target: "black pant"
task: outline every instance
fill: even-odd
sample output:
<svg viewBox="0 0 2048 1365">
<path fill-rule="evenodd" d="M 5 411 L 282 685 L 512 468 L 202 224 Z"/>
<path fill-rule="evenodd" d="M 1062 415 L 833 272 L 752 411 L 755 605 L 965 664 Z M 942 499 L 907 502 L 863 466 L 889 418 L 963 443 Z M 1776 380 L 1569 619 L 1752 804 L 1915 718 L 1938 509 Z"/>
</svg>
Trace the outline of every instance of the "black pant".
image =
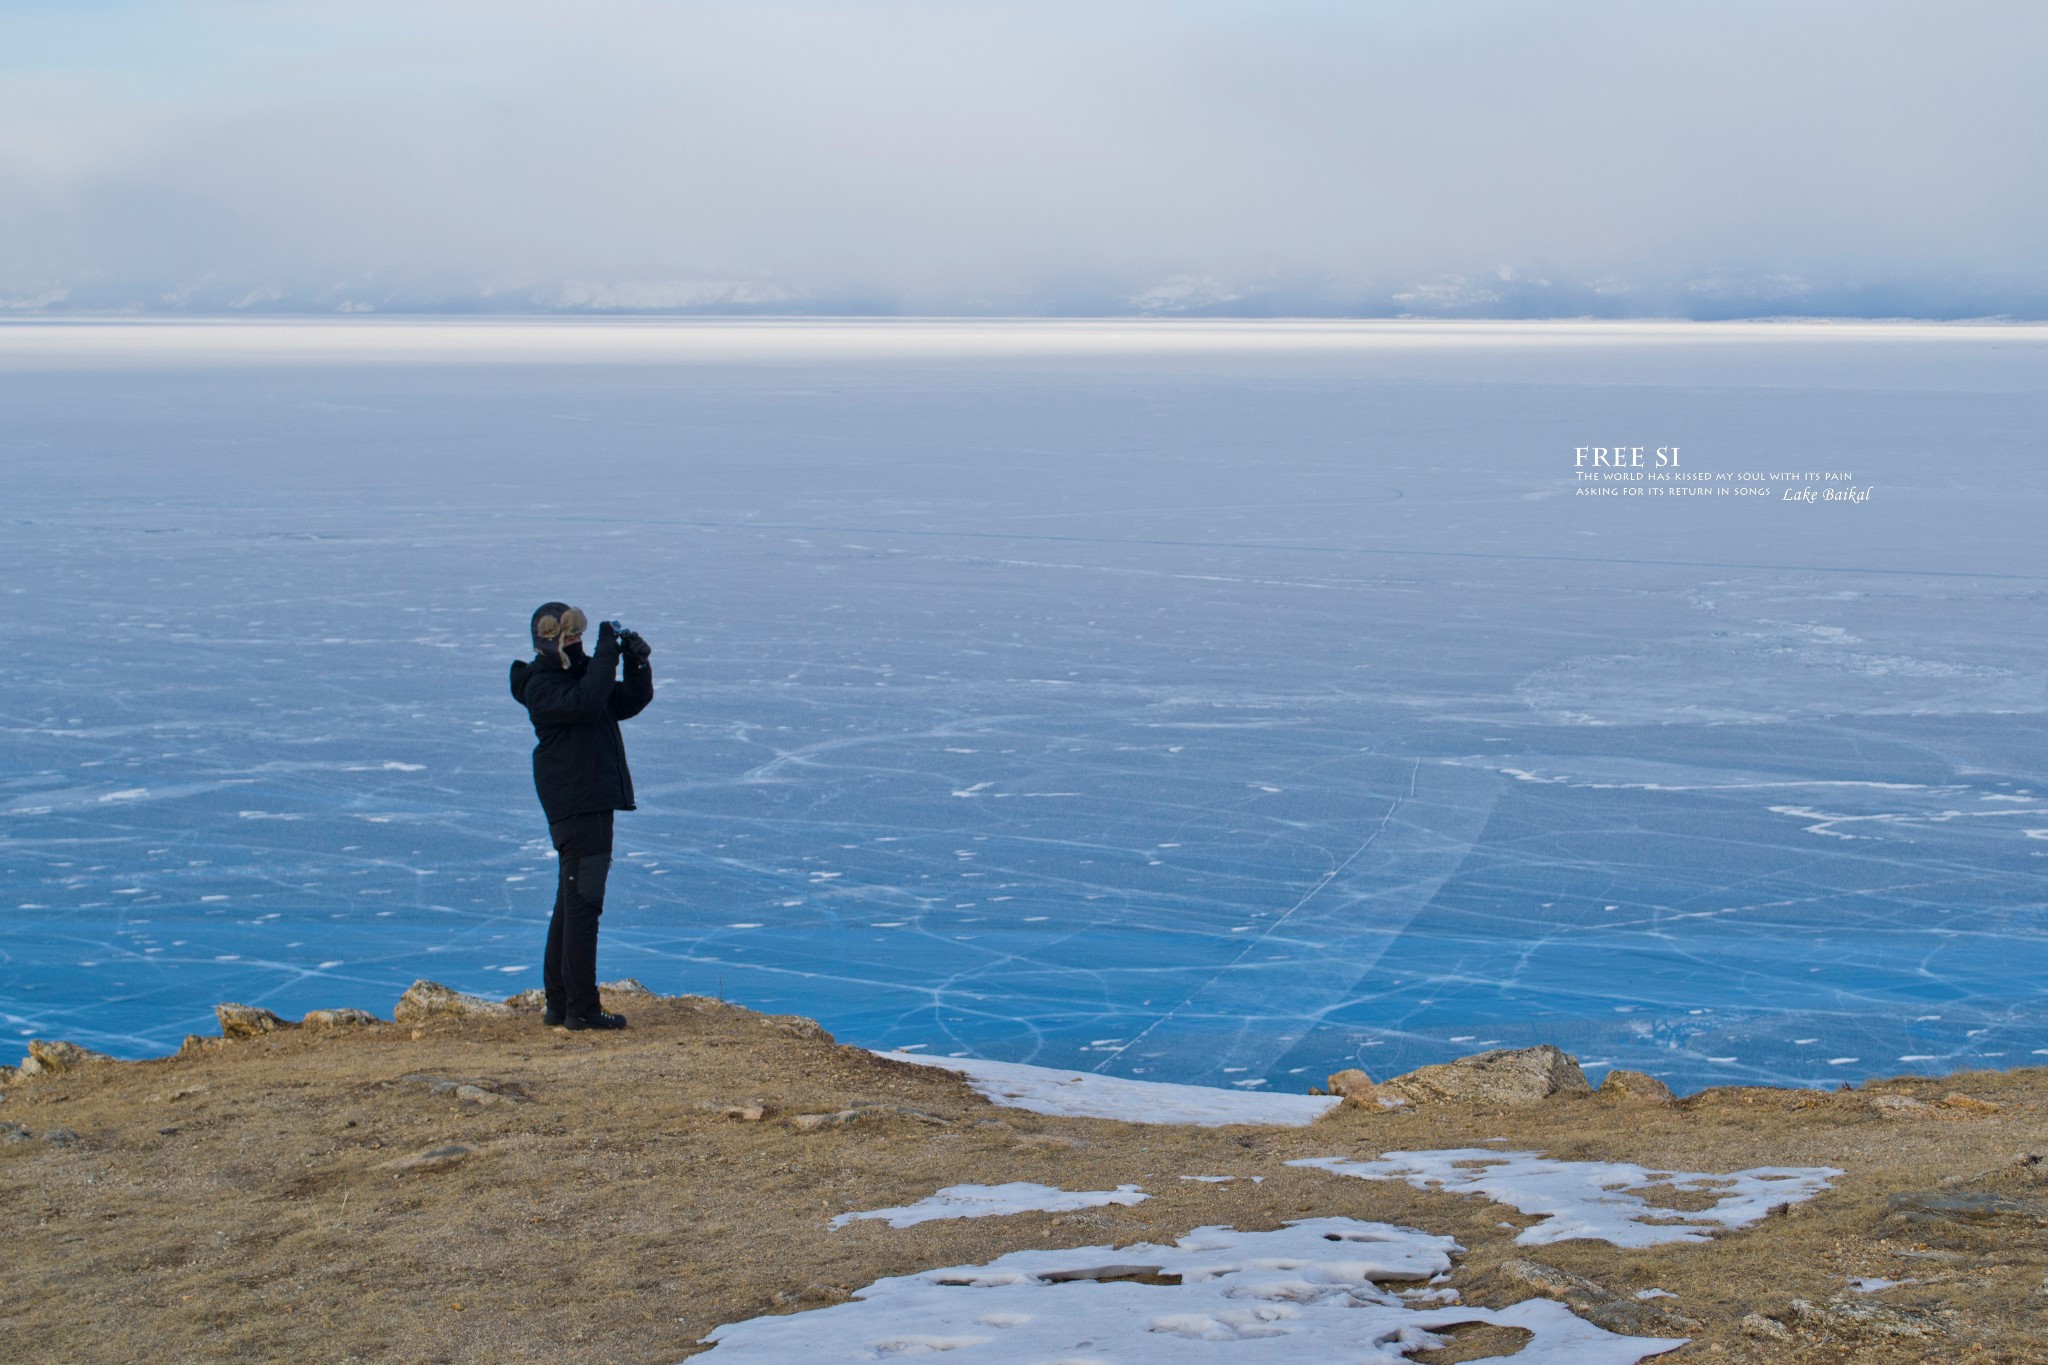
<svg viewBox="0 0 2048 1365">
<path fill-rule="evenodd" d="M 544 985 L 547 1007 L 568 1017 L 587 1017 L 600 1009 L 596 975 L 596 945 L 613 845 L 613 812 L 608 810 L 574 816 L 550 825 L 550 834 L 558 856 L 558 891 L 548 933 L 544 969 Z"/>
</svg>

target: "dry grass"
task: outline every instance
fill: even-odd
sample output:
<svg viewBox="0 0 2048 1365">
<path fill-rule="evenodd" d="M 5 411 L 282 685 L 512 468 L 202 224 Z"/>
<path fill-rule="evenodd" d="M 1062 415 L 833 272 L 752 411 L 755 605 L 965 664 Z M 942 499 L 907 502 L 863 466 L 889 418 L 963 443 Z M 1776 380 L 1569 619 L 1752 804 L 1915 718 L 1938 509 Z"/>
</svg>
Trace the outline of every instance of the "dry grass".
<svg viewBox="0 0 2048 1365">
<path fill-rule="evenodd" d="M 1499 1267 L 1527 1256 L 1590 1278 L 1624 1296 L 1655 1286 L 1704 1327 L 1672 1361 L 2048 1361 L 2048 1228 L 2030 1214 L 2048 1195 L 2016 1154 L 2048 1151 L 2048 1072 L 1981 1073 L 1829 1094 L 1727 1088 L 1667 1108 L 1580 1098 L 1504 1110 L 1340 1111 L 1307 1129 L 1159 1127 L 1041 1116 L 990 1106 L 948 1073 L 885 1061 L 791 1025 L 705 1000 L 635 1001 L 632 1029 L 620 1036 L 555 1033 L 531 1017 L 322 1032 L 306 1029 L 188 1049 L 177 1058 L 92 1066 L 8 1085 L 0 1119 L 38 1136 L 0 1145 L 0 1354 L 21 1361 L 681 1361 L 718 1323 L 832 1303 L 873 1279 L 1039 1247 L 1169 1240 L 1207 1223 L 1266 1229 L 1308 1214 L 1400 1222 L 1455 1236 L 1469 1249 L 1453 1282 L 1469 1300 L 1499 1306 L 1527 1296 Z M 1595 1242 L 1516 1248 L 1512 1228 L 1534 1221 L 1487 1201 L 1285 1167 L 1287 1158 L 1471 1145 L 1490 1138 L 1553 1155 L 1705 1172 L 1773 1165 L 1834 1165 L 1850 1172 L 1822 1197 L 1711 1243 L 1626 1251 Z M 1096 1190 L 1136 1182 L 1154 1197 L 1132 1208 L 828 1230 L 832 1213 L 916 1201 L 943 1184 L 1017 1180 Z M 1791 1300 L 1876 1302 L 1953 1312 L 1947 1341 L 1903 1340 L 1795 1320 Z M 2014 1202 L 1987 1220 L 1887 1221 L 1890 1194 L 1929 1189 L 2006 1193 Z M 1958 1091 L 1999 1108 L 1933 1108 L 1887 1117 L 1869 1103 L 1877 1090 L 1932 1101 Z M 873 1116 L 801 1133 L 787 1118 L 873 1104 Z M 1791 1340 L 1759 1338 L 1739 1324 L 1755 1312 L 1793 1322 Z M 1435 1358 L 1448 1361 L 1513 1347 L 1472 1334 Z M 1867 1298 L 1845 1289 L 1856 1274 L 1917 1281 Z M 1180 1181 L 1179 1175 L 1264 1175 L 1223 1185 Z M 755 1100 L 766 1108 L 759 1122 L 726 1115 Z M 62 1128 L 78 1139 L 60 1146 L 39 1136 Z"/>
</svg>

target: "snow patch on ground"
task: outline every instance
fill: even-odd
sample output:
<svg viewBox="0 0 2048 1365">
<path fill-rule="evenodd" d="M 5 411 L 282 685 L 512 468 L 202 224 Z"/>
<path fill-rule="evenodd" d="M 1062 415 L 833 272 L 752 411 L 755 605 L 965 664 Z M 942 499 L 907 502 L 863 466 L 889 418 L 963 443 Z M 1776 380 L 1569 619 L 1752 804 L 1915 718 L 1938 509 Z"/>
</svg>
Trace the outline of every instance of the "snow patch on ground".
<svg viewBox="0 0 2048 1365">
<path fill-rule="evenodd" d="M 1113 1204 L 1133 1205 L 1150 1198 L 1135 1185 L 1125 1184 L 1112 1191 L 1069 1191 L 1031 1182 L 1012 1182 L 1000 1185 L 958 1185 L 941 1188 L 936 1193 L 912 1205 L 867 1211 L 842 1213 L 830 1221 L 835 1230 L 855 1220 L 886 1219 L 891 1228 L 901 1228 L 936 1219 L 989 1217 L 1029 1212 L 1061 1212 Z"/>
<path fill-rule="evenodd" d="M 1712 1231 L 1746 1225 L 1764 1217 L 1772 1208 L 1813 1198 L 1844 1172 L 1834 1168 L 1756 1168 L 1724 1175 L 1649 1170 L 1633 1164 L 1552 1160 L 1535 1153 L 1469 1149 L 1390 1153 L 1372 1161 L 1312 1157 L 1286 1163 L 1363 1179 L 1404 1180 L 1418 1189 L 1477 1194 L 1545 1219 L 1516 1236 L 1518 1245 L 1542 1245 L 1578 1238 L 1601 1239 L 1624 1248 L 1709 1240 Z M 1710 1208 L 1686 1211 L 1657 1207 L 1642 1196 L 1666 1191 L 1709 1192 L 1720 1196 Z"/>
<path fill-rule="evenodd" d="M 1468 1322 L 1527 1329 L 1534 1337 L 1513 1357 L 1518 1365 L 1628 1365 L 1681 1346 L 1683 1340 L 1618 1337 L 1576 1317 L 1560 1304 L 1537 1298 L 1498 1311 L 1457 1305 L 1414 1308 L 1381 1281 L 1424 1281 L 1449 1271 L 1455 1241 L 1409 1229 L 1342 1218 L 1320 1218 L 1252 1234 L 1220 1226 L 1197 1229 L 1172 1247 L 1149 1244 L 1014 1252 L 984 1265 L 954 1267 L 876 1281 L 846 1303 L 808 1312 L 757 1318 L 715 1329 L 705 1361 L 831 1364 L 945 1351 L 960 1365 L 1053 1362 L 1068 1365 L 1173 1365 L 1214 1360 L 1250 1365 L 1342 1360 L 1349 1365 L 1397 1365 L 1415 1351 L 1445 1344 L 1439 1330 Z"/>
<path fill-rule="evenodd" d="M 1879 1277 L 1853 1277 L 1848 1280 L 1849 1287 L 1857 1292 L 1866 1294 L 1878 1292 L 1884 1289 L 1916 1283 L 1918 1281 L 1907 1279 L 1891 1279 Z"/>
<path fill-rule="evenodd" d="M 1153 1082 L 977 1059 L 910 1055 L 902 1051 L 878 1054 L 897 1061 L 952 1070 L 964 1076 L 977 1091 L 998 1105 L 1052 1115 L 1114 1119 L 1128 1122 L 1212 1126 L 1239 1124 L 1305 1126 L 1343 1102 L 1339 1097 L 1251 1093 L 1207 1087 Z"/>
</svg>

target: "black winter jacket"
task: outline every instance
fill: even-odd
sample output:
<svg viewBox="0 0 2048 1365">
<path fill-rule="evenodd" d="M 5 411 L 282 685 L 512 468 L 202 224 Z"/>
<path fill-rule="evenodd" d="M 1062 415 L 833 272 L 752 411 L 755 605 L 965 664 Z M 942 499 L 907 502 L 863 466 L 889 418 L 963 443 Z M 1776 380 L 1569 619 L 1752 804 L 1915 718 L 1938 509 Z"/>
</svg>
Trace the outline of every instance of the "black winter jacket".
<svg viewBox="0 0 2048 1365">
<path fill-rule="evenodd" d="M 613 676 L 620 655 L 615 644 L 601 640 L 594 655 L 586 656 L 572 647 L 570 667 L 562 668 L 546 657 L 512 663 L 510 673 L 511 696 L 527 708 L 538 740 L 533 756 L 534 784 L 550 825 L 576 815 L 635 808 L 633 787 L 618 722 L 639 714 L 652 701 L 652 670 L 647 660 L 627 658 L 622 681 Z"/>
</svg>

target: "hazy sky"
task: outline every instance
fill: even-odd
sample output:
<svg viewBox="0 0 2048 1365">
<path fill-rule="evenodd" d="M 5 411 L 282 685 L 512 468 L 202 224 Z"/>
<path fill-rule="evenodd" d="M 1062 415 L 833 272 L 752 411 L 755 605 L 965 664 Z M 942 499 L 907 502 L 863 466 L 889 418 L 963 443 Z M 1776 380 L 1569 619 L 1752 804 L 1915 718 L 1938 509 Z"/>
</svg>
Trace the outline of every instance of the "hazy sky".
<svg viewBox="0 0 2048 1365">
<path fill-rule="evenodd" d="M 652 0 L 131 3 L 0 0 L 0 303 L 11 308 L 669 308 L 1041 312 L 1797 313 L 2048 314 L 2048 5 L 2039 0 L 1798 3 L 1387 2 L 656 3 Z"/>
</svg>

